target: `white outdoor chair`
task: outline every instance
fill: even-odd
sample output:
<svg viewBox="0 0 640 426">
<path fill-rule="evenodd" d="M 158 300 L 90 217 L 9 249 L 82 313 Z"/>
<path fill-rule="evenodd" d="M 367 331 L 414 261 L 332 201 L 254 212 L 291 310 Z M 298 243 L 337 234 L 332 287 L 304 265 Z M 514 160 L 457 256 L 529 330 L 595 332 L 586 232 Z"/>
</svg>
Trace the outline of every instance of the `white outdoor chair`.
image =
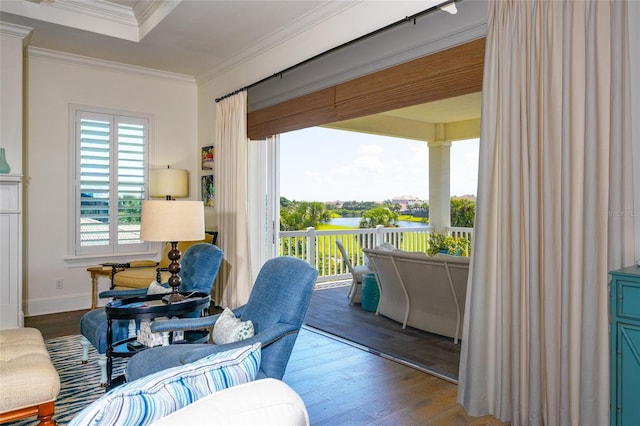
<svg viewBox="0 0 640 426">
<path fill-rule="evenodd" d="M 347 253 L 343 244 L 338 240 L 336 240 L 336 244 L 349 271 L 352 275 L 352 282 L 350 290 L 348 294 L 349 304 L 357 303 L 361 303 L 363 275 L 372 272 L 366 265 L 356 266 L 354 267 Z"/>
</svg>

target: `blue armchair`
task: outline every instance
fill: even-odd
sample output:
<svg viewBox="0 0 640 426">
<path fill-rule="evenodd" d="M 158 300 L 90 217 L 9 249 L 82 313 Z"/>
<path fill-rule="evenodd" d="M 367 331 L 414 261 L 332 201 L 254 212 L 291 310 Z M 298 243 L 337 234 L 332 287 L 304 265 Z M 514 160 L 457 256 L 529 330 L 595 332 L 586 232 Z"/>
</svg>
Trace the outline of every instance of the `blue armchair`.
<svg viewBox="0 0 640 426">
<path fill-rule="evenodd" d="M 267 377 L 282 379 L 294 344 L 310 303 L 318 272 L 306 262 L 292 257 L 278 257 L 267 261 L 262 267 L 246 304 L 233 310 L 235 316 L 243 321 L 251 320 L 255 330 L 255 336 L 237 342 L 217 345 L 210 344 L 173 345 L 148 349 L 133 356 L 128 363 L 126 377 L 130 381 L 164 369 L 195 361 L 210 354 L 260 342 L 262 350 L 262 359 L 257 379 Z M 151 331 L 186 330 L 214 326 L 219 315 L 193 319 L 178 319 L 152 323 Z"/>
<path fill-rule="evenodd" d="M 199 243 L 188 248 L 182 257 L 180 275 L 183 281 L 178 289 L 181 292 L 195 292 L 210 293 L 223 258 L 223 253 L 218 246 L 206 243 Z M 102 371 L 101 384 L 106 385 L 106 351 L 107 343 L 106 339 L 107 323 L 105 310 L 101 308 L 90 311 L 83 315 L 80 321 L 81 343 L 83 347 L 82 363 L 88 363 L 88 347 L 92 344 L 100 355 L 98 362 Z M 136 332 L 135 326 L 130 321 L 122 320 L 115 320 L 112 327 L 114 342 L 130 337 L 134 337 Z M 110 290 L 100 293 L 100 298 L 122 298 L 142 296 L 147 294 L 148 288 L 143 288 L 132 290 Z M 199 316 L 200 312 L 195 312 L 193 316 Z M 164 287 L 170 288 L 165 282 Z"/>
</svg>

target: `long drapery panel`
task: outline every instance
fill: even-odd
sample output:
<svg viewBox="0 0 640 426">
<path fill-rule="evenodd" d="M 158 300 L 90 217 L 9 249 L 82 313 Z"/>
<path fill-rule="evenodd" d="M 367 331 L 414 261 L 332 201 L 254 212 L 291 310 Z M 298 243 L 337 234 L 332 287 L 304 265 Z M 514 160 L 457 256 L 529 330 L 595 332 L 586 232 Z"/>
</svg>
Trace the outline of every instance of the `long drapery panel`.
<svg viewBox="0 0 640 426">
<path fill-rule="evenodd" d="M 220 247 L 224 253 L 224 260 L 219 272 L 220 277 L 217 281 L 216 301 L 220 306 L 234 308 L 245 303 L 248 299 L 253 283 L 251 275 L 251 269 L 248 232 L 249 233 L 247 209 L 248 184 L 247 171 L 248 142 L 246 129 L 247 117 L 247 91 L 242 91 L 237 94 L 226 98 L 216 104 L 215 144 L 216 148 L 216 181 L 215 208 L 218 225 Z M 217 298 L 218 293 L 222 298 Z"/>
<path fill-rule="evenodd" d="M 492 0 L 488 2 L 488 20 L 485 61 L 478 192 L 473 255 L 468 289 L 459 378 L 458 401 L 470 415 L 492 414 L 515 425 L 603 425 L 609 423 L 608 270 L 634 264 L 633 193 L 631 157 L 628 45 L 626 1 L 514 1 Z"/>
</svg>

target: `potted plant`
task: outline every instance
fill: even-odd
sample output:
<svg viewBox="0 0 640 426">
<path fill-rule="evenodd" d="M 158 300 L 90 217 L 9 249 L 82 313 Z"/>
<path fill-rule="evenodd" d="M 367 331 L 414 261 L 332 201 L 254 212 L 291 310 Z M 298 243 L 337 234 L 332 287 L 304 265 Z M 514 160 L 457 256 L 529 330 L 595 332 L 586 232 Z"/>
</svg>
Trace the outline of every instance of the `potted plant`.
<svg viewBox="0 0 640 426">
<path fill-rule="evenodd" d="M 468 256 L 469 239 L 462 237 L 455 237 L 447 234 L 446 232 L 435 231 L 431 233 L 430 232 L 429 241 L 428 255 L 433 256 L 438 253 L 441 253 L 460 256 Z"/>
</svg>

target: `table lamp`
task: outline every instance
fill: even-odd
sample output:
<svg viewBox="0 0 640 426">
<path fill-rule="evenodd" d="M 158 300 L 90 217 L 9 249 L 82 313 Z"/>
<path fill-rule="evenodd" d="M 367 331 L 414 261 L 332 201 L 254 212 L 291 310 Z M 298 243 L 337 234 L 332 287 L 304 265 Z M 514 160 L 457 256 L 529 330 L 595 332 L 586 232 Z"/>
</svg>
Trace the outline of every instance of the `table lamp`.
<svg viewBox="0 0 640 426">
<path fill-rule="evenodd" d="M 162 299 L 167 303 L 173 303 L 184 299 L 185 297 L 179 294 L 177 290 L 181 283 L 181 278 L 178 274 L 181 269 L 179 261 L 181 254 L 177 247 L 178 241 L 191 241 L 204 239 L 204 205 L 202 201 L 151 200 L 143 200 L 142 205 L 140 239 L 144 241 L 170 242 L 171 246 L 168 256 L 170 263 L 167 270 L 171 273 L 168 283 L 173 291 Z"/>
<path fill-rule="evenodd" d="M 181 169 L 173 169 L 168 166 L 165 168 L 150 169 L 149 188 L 149 196 L 156 198 L 162 197 L 168 200 L 186 197 L 188 196 L 188 171 Z"/>
</svg>

